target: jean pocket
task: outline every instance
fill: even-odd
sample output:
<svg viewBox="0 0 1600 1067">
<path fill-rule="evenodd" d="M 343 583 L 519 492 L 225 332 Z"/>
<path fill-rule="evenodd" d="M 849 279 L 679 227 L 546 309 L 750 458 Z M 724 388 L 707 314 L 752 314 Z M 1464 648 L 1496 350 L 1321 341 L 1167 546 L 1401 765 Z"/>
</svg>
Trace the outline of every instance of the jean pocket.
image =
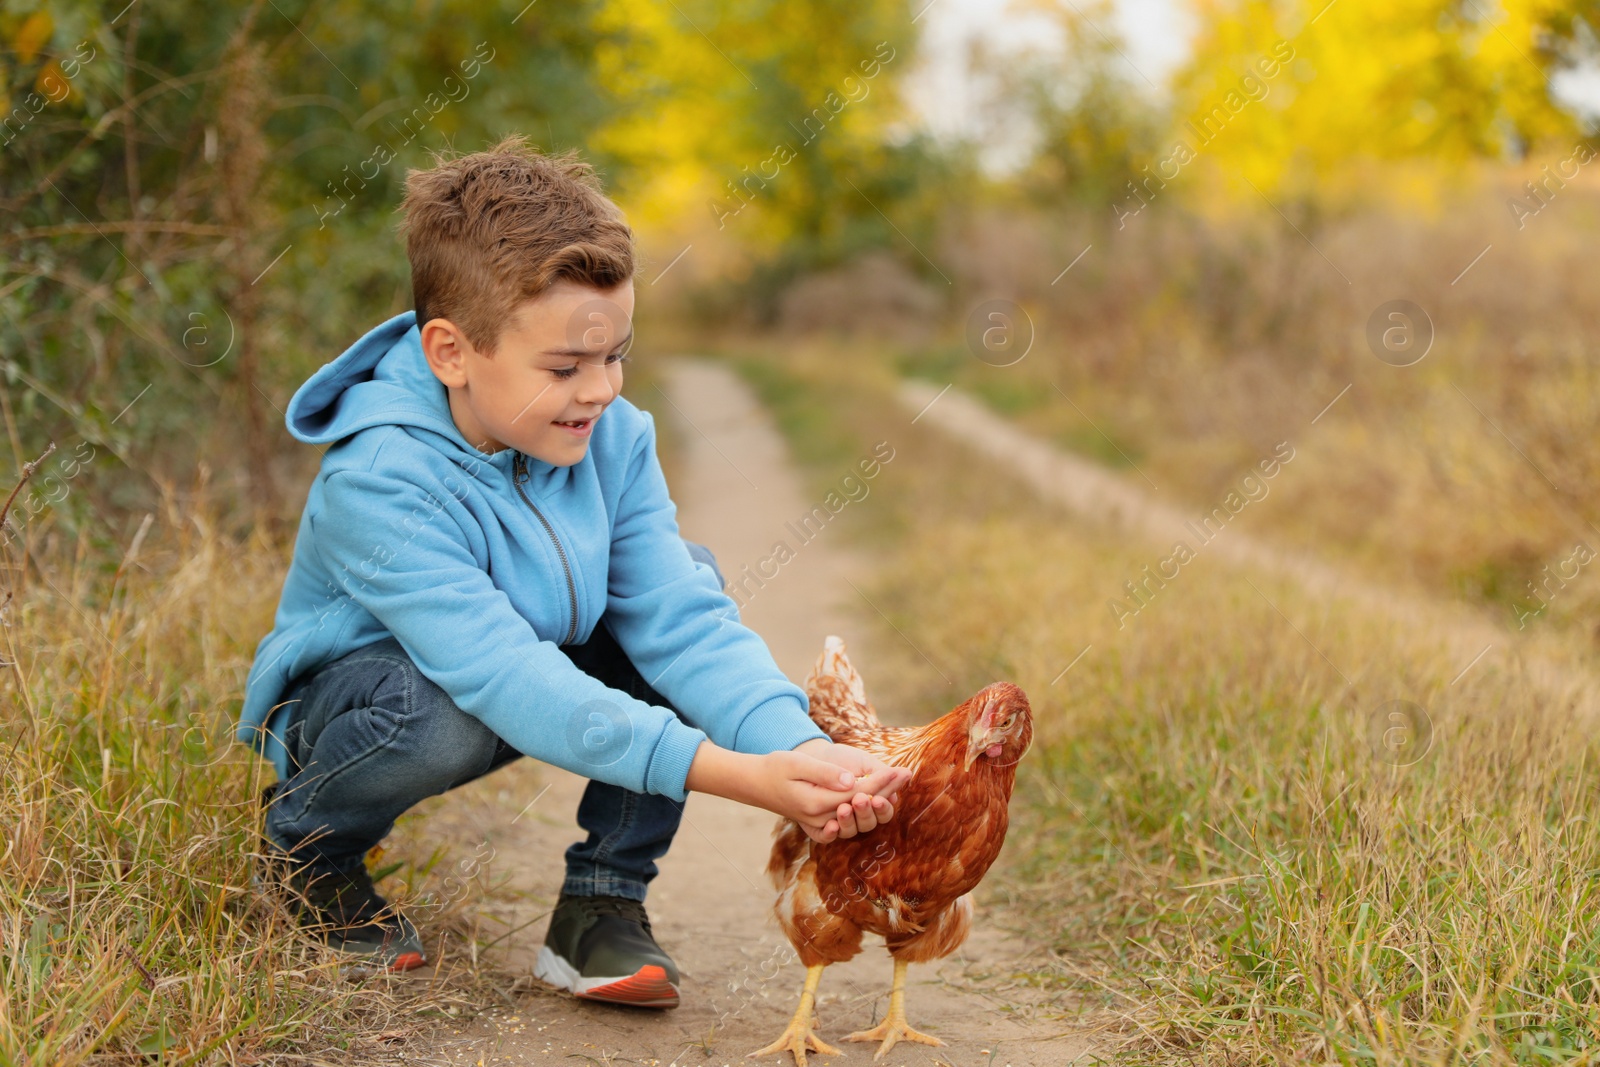
<svg viewBox="0 0 1600 1067">
<path fill-rule="evenodd" d="M 303 766 L 305 754 L 301 752 L 301 746 L 304 727 L 304 718 L 298 716 L 285 728 L 284 743 L 287 753 L 291 776 L 299 773 Z"/>
</svg>

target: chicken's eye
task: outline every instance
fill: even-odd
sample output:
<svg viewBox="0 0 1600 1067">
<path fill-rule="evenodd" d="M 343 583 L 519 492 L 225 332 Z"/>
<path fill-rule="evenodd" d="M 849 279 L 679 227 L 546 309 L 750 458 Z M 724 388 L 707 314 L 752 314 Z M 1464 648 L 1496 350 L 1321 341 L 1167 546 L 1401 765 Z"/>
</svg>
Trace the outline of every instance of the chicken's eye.
<svg viewBox="0 0 1600 1067">
<path fill-rule="evenodd" d="M 1004 721 L 1000 725 L 1000 730 L 1008 730 L 1014 723 L 1017 716 L 1014 711 L 1012 714 L 1008 715 Z"/>
</svg>

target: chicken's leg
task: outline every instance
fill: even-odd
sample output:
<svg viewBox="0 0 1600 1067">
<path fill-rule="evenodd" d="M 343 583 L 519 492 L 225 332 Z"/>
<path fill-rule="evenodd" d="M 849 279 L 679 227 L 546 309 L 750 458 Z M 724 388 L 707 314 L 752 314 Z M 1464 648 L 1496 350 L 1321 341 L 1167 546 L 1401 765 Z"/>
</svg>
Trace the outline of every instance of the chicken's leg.
<svg viewBox="0 0 1600 1067">
<path fill-rule="evenodd" d="M 894 962 L 894 976 L 888 1012 L 882 1022 L 870 1030 L 854 1032 L 847 1036 L 847 1041 L 869 1041 L 881 1039 L 882 1043 L 873 1058 L 878 1060 L 891 1050 L 898 1041 L 903 1040 L 937 1046 L 946 1045 L 941 1039 L 915 1031 L 907 1022 L 904 1009 L 904 982 L 908 963 L 897 958 Z"/>
<path fill-rule="evenodd" d="M 799 1006 L 787 1029 L 774 1043 L 748 1054 L 747 1059 L 787 1051 L 792 1053 L 797 1067 L 807 1067 L 806 1049 L 825 1055 L 843 1055 L 840 1050 L 822 1041 L 815 1033 L 816 1019 L 814 1013 L 815 995 L 825 964 L 820 963 L 807 968 L 807 974 Z"/>
</svg>

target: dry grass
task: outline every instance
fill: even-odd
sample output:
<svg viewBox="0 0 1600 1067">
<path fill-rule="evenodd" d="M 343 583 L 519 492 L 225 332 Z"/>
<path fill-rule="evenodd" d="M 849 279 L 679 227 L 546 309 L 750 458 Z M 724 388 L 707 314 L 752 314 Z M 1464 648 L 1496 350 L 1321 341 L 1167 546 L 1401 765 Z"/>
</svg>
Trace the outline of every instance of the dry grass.
<svg viewBox="0 0 1600 1067">
<path fill-rule="evenodd" d="M 1104 603 L 1153 553 L 1115 532 L 1064 521 L 995 469 L 900 417 L 884 362 L 833 346 L 777 353 L 757 348 L 742 364 L 778 412 L 797 449 L 826 479 L 836 458 L 888 436 L 898 457 L 849 521 L 866 540 L 893 548 L 869 593 L 905 638 L 889 633 L 873 679 L 906 714 L 928 716 L 995 677 L 1017 680 L 1034 701 L 1039 743 L 1024 765 L 1005 867 L 990 878 L 991 905 L 1003 895 L 1016 903 L 989 916 L 1049 935 L 1057 965 L 1042 977 L 1071 992 L 1120 1043 L 1124 1062 L 1475 1064 L 1593 1061 L 1600 1026 L 1600 798 L 1595 731 L 1566 695 L 1530 685 L 1513 654 L 1488 658 L 1464 674 L 1444 635 L 1377 618 L 1367 609 L 1234 570 L 1201 556 L 1124 630 L 1114 626 Z M 1395 752 L 1385 747 L 1386 703 L 1399 698 L 1424 707 L 1432 741 Z M 1452 460 L 1489 466 L 1494 440 L 1462 438 Z M 1288 523 L 1287 493 L 1263 504 L 1263 522 Z M 1346 454 L 1349 465 L 1379 464 L 1381 442 Z M 1448 511 L 1434 514 L 1419 539 L 1459 519 Z"/>
<path fill-rule="evenodd" d="M 1035 347 L 1014 367 L 993 367 L 976 360 L 958 331 L 942 344 L 908 344 L 893 354 L 899 372 L 971 389 L 1024 426 L 1108 464 L 1197 511 L 1210 506 L 1279 441 L 1293 442 L 1303 457 L 1274 490 L 1285 498 L 1253 531 L 1359 565 L 1389 583 L 1471 597 L 1514 621 L 1518 606 L 1538 607 L 1528 585 L 1569 557 L 1579 541 L 1600 552 L 1600 458 L 1591 441 L 1600 413 L 1600 369 L 1590 342 L 1600 328 L 1600 302 L 1585 280 L 1592 235 L 1600 225 L 1600 190 L 1575 184 L 1519 232 L 1504 206 L 1523 176 L 1499 174 L 1464 182 L 1432 213 L 1397 208 L 1334 216 L 1283 206 L 1291 221 L 1266 209 L 1196 216 L 1171 205 L 1147 211 L 1120 230 L 1101 217 L 1004 209 L 977 210 L 929 253 L 953 279 L 957 319 L 989 297 L 1015 300 L 1033 320 Z M 1410 368 L 1384 365 L 1367 346 L 1366 325 L 1379 306 L 1397 298 L 1416 302 L 1431 318 L 1435 340 L 1426 358 Z M 1591 628 L 1600 603 L 1600 581 L 1560 590 L 1538 625 Z M 1060 271 L 1091 245 L 1069 273 Z"/>
<path fill-rule="evenodd" d="M 9 559 L 5 584 L 15 595 L 6 608 L 0 734 L 5 766 L 0 799 L 0 1064 L 353 1062 L 398 1047 L 441 1016 L 484 1001 L 488 973 L 465 965 L 440 940 L 464 934 L 463 909 L 483 897 L 483 885 L 452 883 L 446 855 L 401 864 L 400 896 L 411 901 L 431 949 L 443 952 L 446 964 L 426 980 L 367 975 L 338 963 L 297 931 L 284 912 L 250 888 L 249 861 L 259 825 L 258 791 L 271 769 L 231 741 L 237 703 L 255 643 L 269 625 L 286 558 L 286 546 L 222 536 L 202 485 L 185 499 L 170 491 L 135 552 L 108 560 L 87 532 L 65 544 L 45 514 L 27 530 L 34 554 Z"/>
</svg>

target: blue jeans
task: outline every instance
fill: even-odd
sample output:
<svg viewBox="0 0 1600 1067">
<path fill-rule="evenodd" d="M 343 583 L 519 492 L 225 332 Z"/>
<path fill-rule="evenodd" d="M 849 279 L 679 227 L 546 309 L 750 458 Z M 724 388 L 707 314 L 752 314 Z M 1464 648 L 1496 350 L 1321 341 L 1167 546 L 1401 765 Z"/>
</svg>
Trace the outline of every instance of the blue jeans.
<svg viewBox="0 0 1600 1067">
<path fill-rule="evenodd" d="M 266 832 L 273 845 L 310 863 L 314 871 L 351 871 L 363 863 L 366 852 L 390 833 L 396 818 L 422 800 L 475 779 L 521 756 L 476 718 L 460 710 L 442 689 L 424 676 L 393 637 L 365 646 L 293 682 L 285 699 L 296 703 L 284 733 L 293 773 L 267 811 Z M 641 901 L 682 820 L 682 803 L 591 779 L 580 802 L 576 819 L 588 838 L 567 848 L 563 893 L 581 896 L 610 895 Z M 588 643 L 561 647 L 578 669 L 645 702 L 671 708 L 629 661 L 601 619 Z M 686 541 L 692 557 L 711 566 L 721 584 L 723 578 L 709 549 Z"/>
</svg>

